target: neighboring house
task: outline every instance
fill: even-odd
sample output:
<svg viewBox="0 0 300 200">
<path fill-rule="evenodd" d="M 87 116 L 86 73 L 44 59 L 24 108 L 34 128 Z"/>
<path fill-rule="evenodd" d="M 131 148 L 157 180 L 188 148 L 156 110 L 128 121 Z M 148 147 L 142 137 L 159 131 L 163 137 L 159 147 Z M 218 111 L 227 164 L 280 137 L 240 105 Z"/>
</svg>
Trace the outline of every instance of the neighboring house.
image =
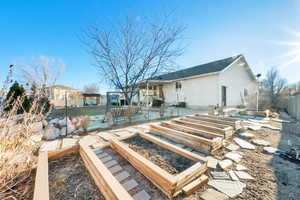
<svg viewBox="0 0 300 200">
<path fill-rule="evenodd" d="M 65 106 L 65 97 L 67 97 L 67 100 L 68 106 L 82 106 L 83 104 L 82 98 L 82 94 L 79 90 L 69 87 L 61 85 L 52 85 L 54 86 L 47 87 L 47 91 L 51 104 L 52 104 L 56 107 L 61 107 Z"/>
<path fill-rule="evenodd" d="M 140 100 L 144 102 L 149 102 L 149 98 L 152 99 L 156 98 L 161 99 L 167 104 L 177 104 L 180 102 L 185 102 L 188 107 L 205 107 L 209 105 L 232 106 L 243 105 L 247 104 L 247 97 L 256 95 L 258 88 L 258 83 L 255 76 L 246 61 L 244 56 L 240 55 L 228 58 L 177 71 L 161 75 L 140 83 Z"/>
</svg>

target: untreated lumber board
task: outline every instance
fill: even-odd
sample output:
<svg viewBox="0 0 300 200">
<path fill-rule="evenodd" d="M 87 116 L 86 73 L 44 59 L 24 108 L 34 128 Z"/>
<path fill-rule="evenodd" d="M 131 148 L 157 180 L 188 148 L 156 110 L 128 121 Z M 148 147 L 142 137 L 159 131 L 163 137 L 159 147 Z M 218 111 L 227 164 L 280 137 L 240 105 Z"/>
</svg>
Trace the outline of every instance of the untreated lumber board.
<svg viewBox="0 0 300 200">
<path fill-rule="evenodd" d="M 219 119 L 227 121 L 236 122 L 237 121 L 241 121 L 238 119 L 234 119 L 236 118 L 222 116 L 210 115 L 199 114 L 195 114 L 195 116 L 207 117 L 210 118 L 215 119 Z"/>
<path fill-rule="evenodd" d="M 111 147 L 114 149 L 123 157 L 137 169 L 163 192 L 169 197 L 171 198 L 176 191 L 175 192 L 176 186 L 176 181 L 174 177 L 172 175 L 165 171 L 161 168 L 142 156 L 137 153 L 128 147 L 127 145 L 120 141 L 114 139 L 114 140 L 109 141 L 111 142 Z"/>
<path fill-rule="evenodd" d="M 234 133 L 233 127 L 229 126 L 224 127 L 226 128 L 214 128 L 207 125 L 202 125 L 204 124 L 202 120 L 196 119 L 195 119 L 191 116 L 188 117 L 179 119 L 180 120 L 174 120 L 175 122 L 184 123 L 192 127 L 209 132 L 213 132 L 213 133 L 221 135 L 226 139 L 231 138 Z M 209 127 L 211 128 L 208 128 Z"/>
<path fill-rule="evenodd" d="M 52 152 L 48 152 L 48 160 L 53 160 L 61 158 L 67 156 L 71 155 L 76 154 L 79 152 L 79 145 L 75 145 L 75 146 L 63 148 Z"/>
<path fill-rule="evenodd" d="M 204 121 L 212 122 L 214 123 L 218 123 L 220 124 L 232 126 L 235 130 L 239 129 L 240 127 L 239 123 L 234 122 L 226 121 L 219 119 L 215 119 L 206 117 L 196 116 L 189 116 L 189 118 L 198 119 Z"/>
<path fill-rule="evenodd" d="M 228 127 L 232 128 L 232 126 L 228 125 L 226 125 L 218 123 L 211 122 L 198 119 L 198 118 L 196 119 L 192 117 L 196 117 L 193 115 L 188 115 L 184 117 L 184 119 L 201 121 L 201 122 L 203 125 L 207 125 L 213 127 L 222 128 L 220 129 L 228 128 Z"/>
<path fill-rule="evenodd" d="M 33 200 L 49 200 L 49 191 L 48 172 L 48 156 L 47 152 L 41 152 L 39 155 L 38 161 L 38 165 L 36 175 L 35 181 L 34 196 Z"/>
<path fill-rule="evenodd" d="M 204 130 L 199 127 L 197 123 L 193 123 L 193 122 L 186 121 L 179 119 L 175 119 L 170 121 L 174 123 L 168 123 L 169 125 L 169 127 L 175 128 L 175 129 L 186 132 L 190 132 L 209 139 L 212 139 L 216 137 L 224 137 L 224 135 L 219 133 L 216 133 L 209 131 Z"/>
<path fill-rule="evenodd" d="M 158 134 L 157 133 L 175 141 L 182 143 L 188 146 L 190 146 L 197 150 L 207 153 L 211 153 L 218 149 L 222 147 L 222 139 L 218 137 L 211 139 L 204 138 L 199 136 L 197 136 L 180 131 L 162 126 L 151 124 L 150 125 L 150 132 L 154 134 Z"/>
<path fill-rule="evenodd" d="M 176 153 L 192 160 L 196 162 L 203 161 L 204 163 L 207 162 L 207 159 L 196 154 L 181 148 L 169 143 L 164 141 L 149 134 L 145 133 L 139 133 L 139 136 L 147 140 L 160 146 Z"/>
<path fill-rule="evenodd" d="M 190 195 L 200 188 L 208 182 L 208 177 L 205 175 L 203 175 L 201 176 L 190 183 L 184 187 L 183 188 L 184 193 L 187 193 L 185 194 Z"/>
<path fill-rule="evenodd" d="M 84 161 L 86 167 L 90 173 L 99 189 L 106 199 L 113 200 L 120 200 L 124 199 L 133 200 L 132 196 L 128 193 L 115 177 L 113 175 L 105 166 L 92 150 L 87 146 L 81 143 L 80 148 L 80 154 L 82 157 Z"/>
<path fill-rule="evenodd" d="M 206 130 L 212 132 L 221 134 L 226 135 L 233 134 L 233 128 L 229 126 L 222 128 L 217 127 L 215 126 L 211 126 L 206 124 L 199 120 L 197 123 L 198 124 L 198 128 L 202 130 Z M 188 116 L 190 117 L 187 117 L 187 119 L 194 119 L 192 116 Z M 197 120 L 196 118 L 194 122 L 195 123 L 196 123 L 196 119 Z"/>
</svg>

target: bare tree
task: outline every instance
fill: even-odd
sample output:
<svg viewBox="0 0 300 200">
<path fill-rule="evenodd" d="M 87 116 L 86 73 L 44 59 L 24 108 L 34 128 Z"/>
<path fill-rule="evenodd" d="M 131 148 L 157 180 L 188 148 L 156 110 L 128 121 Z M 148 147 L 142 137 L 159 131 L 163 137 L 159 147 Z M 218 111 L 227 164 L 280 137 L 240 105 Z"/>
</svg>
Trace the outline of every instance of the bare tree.
<svg viewBox="0 0 300 200">
<path fill-rule="evenodd" d="M 84 86 L 84 92 L 87 93 L 98 93 L 99 92 L 99 88 L 97 83 L 90 83 L 92 84 L 88 84 Z"/>
<path fill-rule="evenodd" d="M 157 75 L 170 69 L 170 66 L 174 67 L 174 63 L 173 60 L 182 54 L 183 49 L 179 47 L 178 43 L 182 37 L 184 27 L 172 22 L 169 17 L 165 17 L 161 22 L 156 21 L 152 22 L 149 20 L 138 18 L 133 18 L 127 17 L 123 22 L 111 25 L 113 28 L 109 29 L 103 26 L 91 26 L 84 31 L 83 38 L 84 45 L 87 45 L 89 53 L 91 54 L 94 59 L 96 68 L 98 69 L 100 75 L 113 87 L 123 92 L 128 104 L 130 103 L 133 97 L 137 93 L 138 82 L 149 79 Z"/>
<path fill-rule="evenodd" d="M 63 74 L 64 70 L 64 64 L 62 60 L 57 59 L 45 56 L 40 56 L 38 57 L 33 59 L 31 63 L 29 64 L 17 64 L 19 75 L 21 80 L 27 85 L 31 87 L 42 88 L 44 88 L 48 86 L 54 85 L 59 77 Z"/>
<path fill-rule="evenodd" d="M 287 85 L 287 80 L 281 77 L 279 71 L 274 67 L 272 67 L 267 73 L 265 78 L 262 83 L 263 88 L 269 93 L 271 98 L 272 104 L 274 106 L 276 106 L 278 102 L 280 95 L 286 87 Z"/>
</svg>

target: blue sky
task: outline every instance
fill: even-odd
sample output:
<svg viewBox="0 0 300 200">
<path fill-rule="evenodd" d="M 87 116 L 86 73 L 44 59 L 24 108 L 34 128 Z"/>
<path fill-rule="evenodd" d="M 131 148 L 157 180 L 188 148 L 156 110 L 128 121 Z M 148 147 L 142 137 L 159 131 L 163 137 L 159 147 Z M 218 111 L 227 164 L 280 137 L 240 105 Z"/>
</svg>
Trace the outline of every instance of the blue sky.
<svg viewBox="0 0 300 200">
<path fill-rule="evenodd" d="M 97 0 L 73 1 L 69 0 L 17 1 L 1 1 L 0 12 L 0 81 L 2 82 L 7 72 L 7 66 L 11 63 L 22 61 L 30 61 L 33 57 L 42 55 L 62 59 L 66 67 L 64 75 L 56 82 L 80 89 L 86 84 L 100 81 L 90 57 L 85 51 L 78 37 L 83 29 L 92 23 L 105 20 L 116 20 L 128 14 L 135 16 L 150 16 L 161 12 L 172 11 L 178 22 L 187 26 L 184 43 L 187 47 L 184 55 L 176 60 L 180 66 L 187 67 L 239 54 L 244 55 L 254 72 L 264 74 L 272 66 L 278 66 L 281 73 L 290 83 L 299 81 L 300 69 L 300 61 L 287 65 L 285 64 L 294 57 L 281 57 L 285 54 L 300 47 L 295 45 L 278 45 L 279 41 L 300 42 L 300 37 L 291 31 L 300 32 L 300 1 L 294 0 L 213 0 L 184 0 L 135 0 L 103 1 Z M 106 90 L 107 86 L 101 85 L 102 93 Z"/>
</svg>

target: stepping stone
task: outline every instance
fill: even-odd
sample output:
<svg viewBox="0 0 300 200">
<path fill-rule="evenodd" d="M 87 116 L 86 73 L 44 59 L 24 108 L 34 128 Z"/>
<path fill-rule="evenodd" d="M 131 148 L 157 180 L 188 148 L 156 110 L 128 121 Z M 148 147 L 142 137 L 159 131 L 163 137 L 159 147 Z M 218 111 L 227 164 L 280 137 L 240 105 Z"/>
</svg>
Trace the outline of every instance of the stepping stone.
<svg viewBox="0 0 300 200">
<path fill-rule="evenodd" d="M 235 174 L 233 170 L 231 170 L 228 172 L 230 176 L 233 181 L 239 181 L 239 179 L 236 174 Z"/>
<path fill-rule="evenodd" d="M 235 173 L 240 179 L 249 180 L 255 180 L 251 175 L 243 171 L 235 171 Z"/>
<path fill-rule="evenodd" d="M 100 159 L 105 157 L 109 155 L 108 153 L 104 152 L 102 153 L 96 154 L 98 155 L 98 159 L 99 157 Z"/>
<path fill-rule="evenodd" d="M 239 135 L 240 136 L 245 139 L 251 139 L 255 137 L 255 135 L 251 133 L 246 132 L 243 132 L 239 133 Z"/>
<path fill-rule="evenodd" d="M 206 157 L 208 161 L 207 166 L 208 164 L 208 167 L 212 169 L 216 169 L 217 165 L 219 161 L 220 160 L 218 160 L 211 156 L 207 156 L 209 157 Z"/>
<path fill-rule="evenodd" d="M 122 167 L 120 165 L 116 165 L 116 166 L 109 168 L 110 172 L 113 174 L 114 174 L 122 170 Z"/>
<path fill-rule="evenodd" d="M 68 138 L 64 138 L 62 141 L 62 148 L 69 147 L 77 145 L 78 140 L 76 139 Z"/>
<path fill-rule="evenodd" d="M 103 150 L 101 149 L 96 149 L 98 150 L 94 150 L 94 153 L 97 155 L 103 152 Z"/>
<path fill-rule="evenodd" d="M 252 143 L 259 146 L 270 146 L 270 142 L 260 139 L 254 139 L 253 141 L 252 139 Z"/>
<path fill-rule="evenodd" d="M 143 190 L 139 192 L 134 195 L 133 194 L 133 199 L 138 200 L 147 200 L 151 199 L 151 196 L 145 191 Z"/>
<path fill-rule="evenodd" d="M 116 175 L 115 178 L 120 182 L 121 182 L 130 176 L 130 174 L 126 171 L 122 171 L 122 172 Z"/>
<path fill-rule="evenodd" d="M 248 169 L 244 166 L 239 164 L 236 165 L 236 170 L 239 171 L 243 171 Z"/>
<path fill-rule="evenodd" d="M 279 151 L 279 149 L 272 147 L 264 147 L 263 150 L 264 153 L 269 154 L 274 154 Z"/>
<path fill-rule="evenodd" d="M 230 144 L 225 148 L 231 151 L 237 151 L 240 147 L 238 145 L 234 144 Z"/>
<path fill-rule="evenodd" d="M 254 150 L 255 148 L 255 146 L 246 141 L 239 138 L 235 138 L 233 139 L 241 148 L 245 149 Z"/>
<path fill-rule="evenodd" d="M 108 169 L 109 168 L 119 163 L 115 160 L 111 160 L 107 162 L 106 161 L 105 165 Z"/>
<path fill-rule="evenodd" d="M 246 186 L 247 185 L 239 181 L 221 180 L 212 180 L 208 182 L 208 186 L 209 185 L 213 187 L 219 191 L 223 193 L 232 198 L 233 198 L 239 195 L 243 190 Z"/>
<path fill-rule="evenodd" d="M 80 144 L 83 144 L 89 146 L 94 144 L 100 141 L 98 137 L 96 136 L 89 135 L 82 137 L 79 141 Z"/>
<path fill-rule="evenodd" d="M 228 196 L 211 188 L 209 188 L 200 195 L 201 199 L 206 200 L 228 200 Z"/>
<path fill-rule="evenodd" d="M 101 158 L 101 160 L 104 164 L 105 163 L 113 159 L 112 158 L 111 156 L 107 156 L 103 158 Z"/>
<path fill-rule="evenodd" d="M 239 163 L 241 161 L 242 157 L 239 153 L 231 152 L 225 154 L 225 158 L 228 158 L 232 160 L 237 163 Z"/>
<path fill-rule="evenodd" d="M 129 191 L 139 185 L 138 184 L 134 179 L 130 179 L 132 180 L 129 180 L 122 184 L 126 191 Z"/>
<path fill-rule="evenodd" d="M 62 140 L 53 140 L 55 141 L 46 142 L 43 144 L 42 145 L 39 150 L 41 152 L 47 151 L 48 152 L 54 151 L 58 149 L 59 149 L 59 148 L 61 141 Z"/>
<path fill-rule="evenodd" d="M 227 159 L 225 160 L 219 161 L 218 163 L 219 165 L 222 169 L 227 171 L 227 170 L 233 166 L 233 162 L 231 160 Z"/>
<path fill-rule="evenodd" d="M 257 131 L 261 129 L 261 126 L 259 125 L 250 125 L 246 127 L 249 129 L 255 131 Z"/>
<path fill-rule="evenodd" d="M 224 172 L 218 172 L 212 171 L 210 172 L 214 179 L 216 179 L 229 180 L 230 178 L 228 174 L 227 173 L 223 171 Z"/>
</svg>

